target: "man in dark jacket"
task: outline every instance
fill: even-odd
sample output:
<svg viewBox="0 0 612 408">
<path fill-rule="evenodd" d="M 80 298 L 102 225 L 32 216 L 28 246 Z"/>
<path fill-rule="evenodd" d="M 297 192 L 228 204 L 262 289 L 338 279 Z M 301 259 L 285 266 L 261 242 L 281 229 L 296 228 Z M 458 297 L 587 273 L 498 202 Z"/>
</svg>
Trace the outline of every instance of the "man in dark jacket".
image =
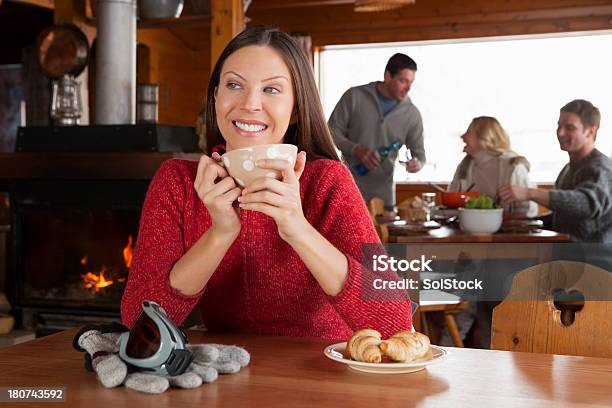
<svg viewBox="0 0 612 408">
<path fill-rule="evenodd" d="M 568 153 L 569 161 L 559 174 L 553 190 L 527 188 L 515 185 L 502 186 L 499 191 L 502 200 L 510 202 L 514 201 L 533 200 L 553 210 L 553 230 L 570 234 L 572 242 L 612 242 L 612 160 L 594 147 L 600 120 L 600 111 L 586 100 L 573 100 L 561 108 L 557 131 L 560 148 Z"/>
</svg>

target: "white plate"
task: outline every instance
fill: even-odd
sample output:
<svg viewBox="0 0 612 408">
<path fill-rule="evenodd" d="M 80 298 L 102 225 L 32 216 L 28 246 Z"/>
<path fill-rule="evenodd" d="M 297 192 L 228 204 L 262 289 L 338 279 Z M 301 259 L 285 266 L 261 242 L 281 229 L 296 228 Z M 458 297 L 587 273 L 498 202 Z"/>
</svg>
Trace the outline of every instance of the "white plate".
<svg viewBox="0 0 612 408">
<path fill-rule="evenodd" d="M 430 346 L 432 354 L 432 358 L 427 360 L 417 361 L 406 363 L 371 363 L 356 361 L 349 358 L 346 352 L 346 341 L 328 346 L 324 350 L 324 355 L 329 358 L 335 361 L 346 364 L 354 370 L 371 373 L 386 374 L 390 374 L 409 373 L 419 371 L 423 369 L 427 366 L 439 362 L 449 355 L 449 351 L 440 347 L 433 345 Z"/>
</svg>

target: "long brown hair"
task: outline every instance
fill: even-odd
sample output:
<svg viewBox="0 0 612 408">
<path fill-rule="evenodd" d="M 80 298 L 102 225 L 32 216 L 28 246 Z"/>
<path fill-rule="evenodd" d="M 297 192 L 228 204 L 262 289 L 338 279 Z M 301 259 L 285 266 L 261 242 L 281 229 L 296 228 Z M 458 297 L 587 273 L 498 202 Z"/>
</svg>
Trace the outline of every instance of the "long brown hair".
<svg viewBox="0 0 612 408">
<path fill-rule="evenodd" d="M 323 158 L 339 160 L 332 137 L 326 122 L 311 67 L 307 58 L 294 40 L 287 34 L 274 27 L 264 26 L 255 26 L 244 30 L 229 42 L 221 54 L 215 65 L 208 85 L 205 112 L 207 147 L 208 154 L 212 154 L 212 149 L 219 144 L 223 144 L 224 140 L 217 125 L 214 95 L 220 81 L 221 70 L 227 58 L 241 48 L 254 45 L 261 46 L 269 46 L 276 50 L 283 58 L 291 74 L 292 85 L 294 89 L 295 99 L 294 109 L 297 119 L 296 124 L 290 124 L 284 136 L 284 142 L 296 145 L 299 150 L 305 151 L 308 160 Z"/>
</svg>

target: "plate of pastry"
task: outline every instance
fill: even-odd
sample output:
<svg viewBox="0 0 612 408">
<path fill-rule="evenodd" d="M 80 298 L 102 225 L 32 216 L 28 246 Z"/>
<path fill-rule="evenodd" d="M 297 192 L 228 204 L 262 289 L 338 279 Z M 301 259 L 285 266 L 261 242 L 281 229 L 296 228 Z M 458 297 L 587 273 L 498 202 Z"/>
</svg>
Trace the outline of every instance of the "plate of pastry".
<svg viewBox="0 0 612 408">
<path fill-rule="evenodd" d="M 332 360 L 346 364 L 352 369 L 364 372 L 382 374 L 395 374 L 417 372 L 430 365 L 441 361 L 450 354 L 446 349 L 430 344 L 429 338 L 421 333 L 406 331 L 398 332 L 386 340 L 381 339 L 380 333 L 372 329 L 362 329 L 355 332 L 348 341 L 331 345 L 324 349 L 324 355 Z"/>
</svg>

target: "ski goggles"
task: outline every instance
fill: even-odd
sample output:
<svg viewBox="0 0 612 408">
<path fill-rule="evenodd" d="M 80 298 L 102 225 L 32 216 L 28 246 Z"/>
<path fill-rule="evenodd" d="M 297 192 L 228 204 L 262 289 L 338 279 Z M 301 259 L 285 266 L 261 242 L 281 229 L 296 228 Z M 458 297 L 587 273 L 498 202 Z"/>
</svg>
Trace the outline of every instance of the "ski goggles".
<svg viewBox="0 0 612 408">
<path fill-rule="evenodd" d="M 173 376 L 183 374 L 191 362 L 193 357 L 190 351 L 185 348 L 187 341 L 184 334 L 168 317 L 163 308 L 153 301 L 142 301 L 142 311 L 129 332 L 122 333 L 119 339 L 119 353 L 122 360 L 133 366 L 159 374 Z"/>
</svg>

